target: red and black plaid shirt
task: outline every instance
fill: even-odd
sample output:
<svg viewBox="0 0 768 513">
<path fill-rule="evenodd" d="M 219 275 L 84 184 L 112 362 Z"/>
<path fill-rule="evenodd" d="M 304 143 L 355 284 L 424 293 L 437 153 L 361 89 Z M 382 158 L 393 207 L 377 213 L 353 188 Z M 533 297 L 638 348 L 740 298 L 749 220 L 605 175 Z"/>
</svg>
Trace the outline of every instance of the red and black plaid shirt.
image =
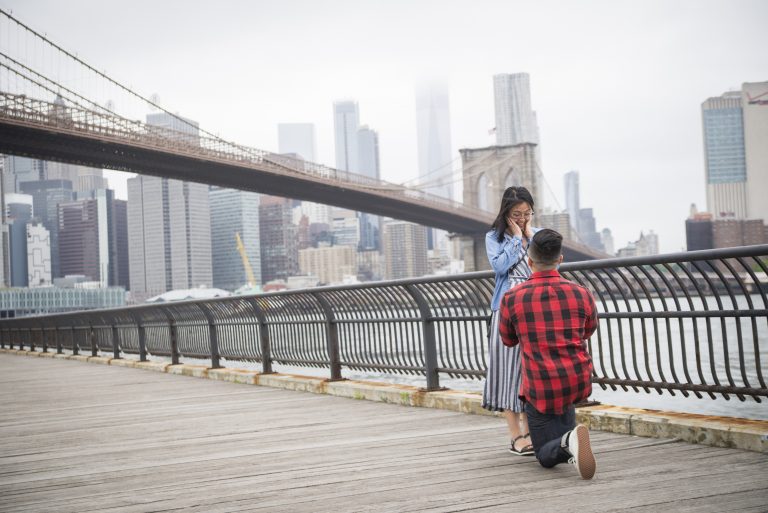
<svg viewBox="0 0 768 513">
<path fill-rule="evenodd" d="M 597 327 L 597 313 L 594 299 L 587 289 L 561 277 L 556 270 L 533 273 L 529 280 L 507 291 L 501 302 L 499 327 L 502 341 L 507 347 L 521 343 L 523 371 L 521 397 L 541 413 L 560 414 L 570 405 L 587 398 L 591 392 L 592 359 L 587 350 L 586 340 L 593 334 Z"/>
</svg>

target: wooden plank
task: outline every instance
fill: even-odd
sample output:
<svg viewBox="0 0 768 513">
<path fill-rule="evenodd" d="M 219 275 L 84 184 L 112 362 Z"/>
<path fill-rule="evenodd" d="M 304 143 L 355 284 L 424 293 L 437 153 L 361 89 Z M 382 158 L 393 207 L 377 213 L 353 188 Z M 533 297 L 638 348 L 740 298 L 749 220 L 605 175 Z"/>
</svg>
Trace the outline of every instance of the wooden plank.
<svg viewBox="0 0 768 513">
<path fill-rule="evenodd" d="M 733 511 L 753 509 L 768 503 L 768 458 L 761 454 L 599 432 L 592 432 L 599 472 L 592 482 L 581 481 L 568 465 L 543 470 L 533 458 L 514 457 L 506 452 L 508 440 L 502 419 L 280 390 L 78 362 L 0 355 L 0 510 L 18 512 L 49 511 L 208 511 L 509 511 L 511 507 L 538 510 L 614 511 L 631 507 L 640 511 Z"/>
</svg>

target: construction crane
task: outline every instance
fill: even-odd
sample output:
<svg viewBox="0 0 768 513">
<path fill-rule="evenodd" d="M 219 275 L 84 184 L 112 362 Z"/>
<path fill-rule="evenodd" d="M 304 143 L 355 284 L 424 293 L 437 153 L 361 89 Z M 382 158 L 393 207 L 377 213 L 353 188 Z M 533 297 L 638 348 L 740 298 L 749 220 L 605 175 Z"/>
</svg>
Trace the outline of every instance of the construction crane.
<svg viewBox="0 0 768 513">
<path fill-rule="evenodd" d="M 240 254 L 246 274 L 247 282 L 248 286 L 252 288 L 256 286 L 256 280 L 251 266 L 247 256 L 245 248 L 240 236 L 239 231 L 235 233 L 237 248 Z"/>
</svg>

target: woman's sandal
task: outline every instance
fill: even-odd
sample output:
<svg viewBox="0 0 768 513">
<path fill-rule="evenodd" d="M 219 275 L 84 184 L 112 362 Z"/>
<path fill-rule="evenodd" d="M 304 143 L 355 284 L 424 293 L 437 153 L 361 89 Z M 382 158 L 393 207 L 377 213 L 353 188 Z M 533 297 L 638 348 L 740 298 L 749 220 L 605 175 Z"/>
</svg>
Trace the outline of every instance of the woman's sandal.
<svg viewBox="0 0 768 513">
<path fill-rule="evenodd" d="M 525 445 L 520 449 L 516 449 L 515 444 L 517 441 L 525 438 L 530 435 L 526 434 L 525 435 L 521 435 L 515 438 L 511 441 L 511 445 L 509 451 L 512 454 L 520 456 L 530 456 L 534 455 L 534 450 L 532 444 Z"/>
</svg>

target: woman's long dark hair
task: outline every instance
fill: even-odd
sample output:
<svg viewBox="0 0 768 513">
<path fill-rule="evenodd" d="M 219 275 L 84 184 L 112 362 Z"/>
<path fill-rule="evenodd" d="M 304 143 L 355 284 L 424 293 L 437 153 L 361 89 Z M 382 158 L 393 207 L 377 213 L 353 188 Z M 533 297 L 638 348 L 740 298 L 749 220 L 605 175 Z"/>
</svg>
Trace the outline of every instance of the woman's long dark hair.
<svg viewBox="0 0 768 513">
<path fill-rule="evenodd" d="M 498 242 L 501 242 L 504 238 L 504 233 L 507 227 L 506 221 L 506 217 L 509 211 L 514 207 L 522 203 L 527 203 L 533 210 L 534 206 L 534 202 L 531 193 L 524 187 L 513 186 L 507 188 L 504 192 L 502 198 L 499 212 L 491 227 L 496 233 Z"/>
</svg>

